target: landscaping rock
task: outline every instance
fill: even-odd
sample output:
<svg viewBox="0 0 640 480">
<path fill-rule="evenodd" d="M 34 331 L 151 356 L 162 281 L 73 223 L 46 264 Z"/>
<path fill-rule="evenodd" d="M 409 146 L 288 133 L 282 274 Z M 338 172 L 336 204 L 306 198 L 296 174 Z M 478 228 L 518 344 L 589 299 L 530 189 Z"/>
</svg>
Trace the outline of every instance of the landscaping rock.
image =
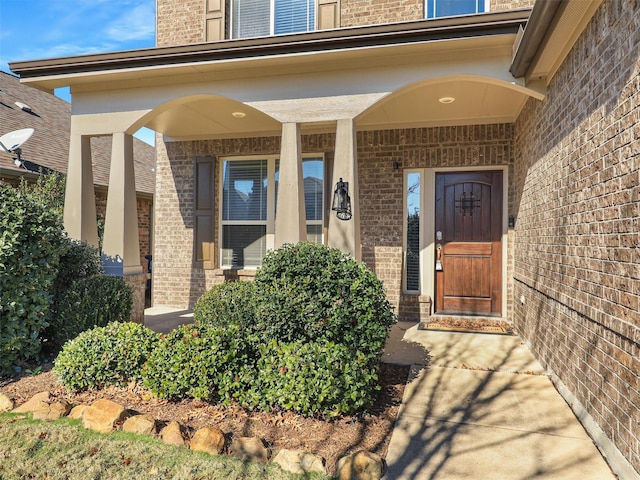
<svg viewBox="0 0 640 480">
<path fill-rule="evenodd" d="M 62 417 L 68 415 L 71 408 L 70 404 L 65 401 L 53 402 L 50 393 L 45 391 L 37 394 L 20 406 L 13 410 L 14 413 L 31 413 L 34 419 L 41 420 L 54 420 Z"/>
<path fill-rule="evenodd" d="M 297 474 L 305 474 L 313 472 L 318 472 L 327 473 L 324 466 L 325 462 L 323 458 L 317 455 L 298 450 L 281 449 L 273 459 L 272 462 L 277 463 L 283 470 Z"/>
<path fill-rule="evenodd" d="M 366 451 L 360 451 L 353 455 L 344 457 L 338 461 L 337 468 L 338 480 L 380 480 L 384 473 L 384 464 L 381 458 L 376 454 Z"/>
<path fill-rule="evenodd" d="M 30 399 L 26 402 L 13 410 L 14 413 L 31 413 L 38 409 L 42 408 L 43 404 L 49 405 L 51 397 L 49 392 L 45 391 L 46 392 L 41 392 L 35 395 Z"/>
<path fill-rule="evenodd" d="M 216 455 L 221 453 L 224 447 L 225 439 L 224 434 L 218 427 L 208 427 L 197 430 L 191 441 L 190 446 L 191 450 L 196 451 L 200 451 L 208 453 L 212 455 Z"/>
<path fill-rule="evenodd" d="M 122 421 L 126 415 L 126 411 L 124 407 L 112 401 L 104 399 L 99 399 L 84 411 L 82 418 L 84 427 L 102 433 L 108 433 L 112 431 L 118 422 Z"/>
<path fill-rule="evenodd" d="M 180 446 L 184 445 L 184 439 L 182 435 L 180 423 L 173 421 L 161 430 L 160 435 L 162 439 L 165 443 L 173 445 Z"/>
<path fill-rule="evenodd" d="M 237 437 L 232 440 L 228 454 L 246 461 L 254 461 L 266 463 L 269 458 L 269 450 L 266 448 L 262 439 L 258 437 Z"/>
<path fill-rule="evenodd" d="M 71 410 L 71 405 L 67 402 L 63 400 L 64 401 L 56 402 L 49 404 L 42 402 L 40 408 L 36 408 L 32 413 L 33 418 L 39 420 L 56 420 L 60 418 L 68 415 Z"/>
<path fill-rule="evenodd" d="M 85 411 L 88 407 L 88 405 L 78 405 L 74 407 L 73 407 L 70 412 L 68 416 L 73 419 L 80 419 L 82 418 Z"/>
<path fill-rule="evenodd" d="M 123 423 L 122 430 L 127 432 L 141 434 L 152 434 L 156 432 L 156 421 L 152 416 L 148 415 L 136 415 L 129 418 Z"/>
<path fill-rule="evenodd" d="M 13 400 L 1 393 L 0 394 L 0 413 L 9 411 L 13 409 L 15 405 L 14 404 Z"/>
</svg>

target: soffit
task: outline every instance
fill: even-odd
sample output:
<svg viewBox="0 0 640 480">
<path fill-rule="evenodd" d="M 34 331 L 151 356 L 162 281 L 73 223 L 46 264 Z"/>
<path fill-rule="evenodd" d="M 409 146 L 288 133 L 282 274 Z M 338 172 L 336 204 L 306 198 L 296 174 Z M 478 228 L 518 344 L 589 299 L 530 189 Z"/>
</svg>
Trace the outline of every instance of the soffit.
<svg viewBox="0 0 640 480">
<path fill-rule="evenodd" d="M 527 71 L 526 76 L 529 81 L 542 80 L 548 85 L 576 41 L 602 2 L 602 0 L 565 0 L 558 2 L 559 5 L 546 33 L 538 45 L 529 47 L 535 49 L 535 55 Z M 533 29 L 534 25 L 530 23 L 527 27 Z M 525 28 L 524 35 L 528 33 Z"/>
</svg>

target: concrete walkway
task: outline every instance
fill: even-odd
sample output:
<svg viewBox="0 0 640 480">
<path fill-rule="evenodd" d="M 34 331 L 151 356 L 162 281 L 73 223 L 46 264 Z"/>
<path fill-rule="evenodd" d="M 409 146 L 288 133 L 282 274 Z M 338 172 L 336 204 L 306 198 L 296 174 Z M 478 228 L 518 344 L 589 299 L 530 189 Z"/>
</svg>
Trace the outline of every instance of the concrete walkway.
<svg viewBox="0 0 640 480">
<path fill-rule="evenodd" d="M 527 479 L 604 480 L 616 478 L 571 410 L 519 337 L 503 335 L 422 331 L 414 324 L 400 323 L 394 326 L 383 360 L 393 363 L 412 364 L 410 376 L 386 458 L 388 465 L 386 480 L 456 480 L 460 479 L 523 480 Z"/>
<path fill-rule="evenodd" d="M 578 480 L 612 480 L 616 478 L 584 429 L 523 342 L 516 336 L 417 330 L 417 324 L 400 322 L 393 327 L 383 357 L 384 362 L 411 365 L 411 371 L 386 458 L 388 469 L 384 480 L 527 480 L 531 479 Z M 164 334 L 181 324 L 192 322 L 192 312 L 156 306 L 145 311 L 145 325 Z"/>
</svg>

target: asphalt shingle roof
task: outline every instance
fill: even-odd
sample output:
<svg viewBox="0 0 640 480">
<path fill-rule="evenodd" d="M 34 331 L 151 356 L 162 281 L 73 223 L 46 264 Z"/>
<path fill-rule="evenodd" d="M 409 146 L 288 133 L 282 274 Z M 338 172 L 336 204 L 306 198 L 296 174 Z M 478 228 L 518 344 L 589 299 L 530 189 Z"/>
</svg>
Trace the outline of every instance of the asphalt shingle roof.
<svg viewBox="0 0 640 480">
<path fill-rule="evenodd" d="M 60 98 L 20 83 L 18 77 L 5 72 L 0 72 L 0 135 L 23 128 L 32 128 L 36 131 L 22 147 L 21 159 L 66 174 L 68 161 L 71 117 L 71 104 Z M 134 158 L 136 181 L 136 190 L 140 193 L 153 194 L 155 182 L 155 148 L 134 137 Z M 93 137 L 91 141 L 94 184 L 105 188 L 108 184 L 111 151 L 111 137 Z M 13 156 L 0 149 L 0 168 L 5 171 L 11 171 L 17 174 L 25 171 L 14 164 Z M 15 101 L 30 106 L 32 111 L 26 111 L 17 106 Z"/>
</svg>

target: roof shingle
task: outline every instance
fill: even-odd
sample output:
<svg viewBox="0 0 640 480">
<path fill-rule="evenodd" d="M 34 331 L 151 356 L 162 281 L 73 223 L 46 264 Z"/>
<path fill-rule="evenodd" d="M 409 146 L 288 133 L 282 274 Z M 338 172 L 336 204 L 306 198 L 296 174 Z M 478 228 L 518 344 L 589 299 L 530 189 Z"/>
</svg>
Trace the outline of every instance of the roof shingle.
<svg viewBox="0 0 640 480">
<path fill-rule="evenodd" d="M 19 78 L 11 74 L 0 71 L 0 135 L 23 128 L 32 128 L 36 131 L 22 147 L 22 159 L 62 173 L 66 173 L 69 153 L 71 114 L 71 104 L 56 96 L 20 83 Z M 134 137 L 134 159 L 137 193 L 153 194 L 155 183 L 155 148 Z M 109 137 L 92 137 L 91 143 L 94 185 L 104 187 L 108 187 L 111 152 L 111 142 Z M 4 172 L 9 171 L 18 175 L 26 170 L 17 167 L 14 163 L 13 156 L 0 149 L 0 167 Z M 14 103 L 19 102 L 32 107 L 30 111 L 23 110 Z"/>
</svg>

